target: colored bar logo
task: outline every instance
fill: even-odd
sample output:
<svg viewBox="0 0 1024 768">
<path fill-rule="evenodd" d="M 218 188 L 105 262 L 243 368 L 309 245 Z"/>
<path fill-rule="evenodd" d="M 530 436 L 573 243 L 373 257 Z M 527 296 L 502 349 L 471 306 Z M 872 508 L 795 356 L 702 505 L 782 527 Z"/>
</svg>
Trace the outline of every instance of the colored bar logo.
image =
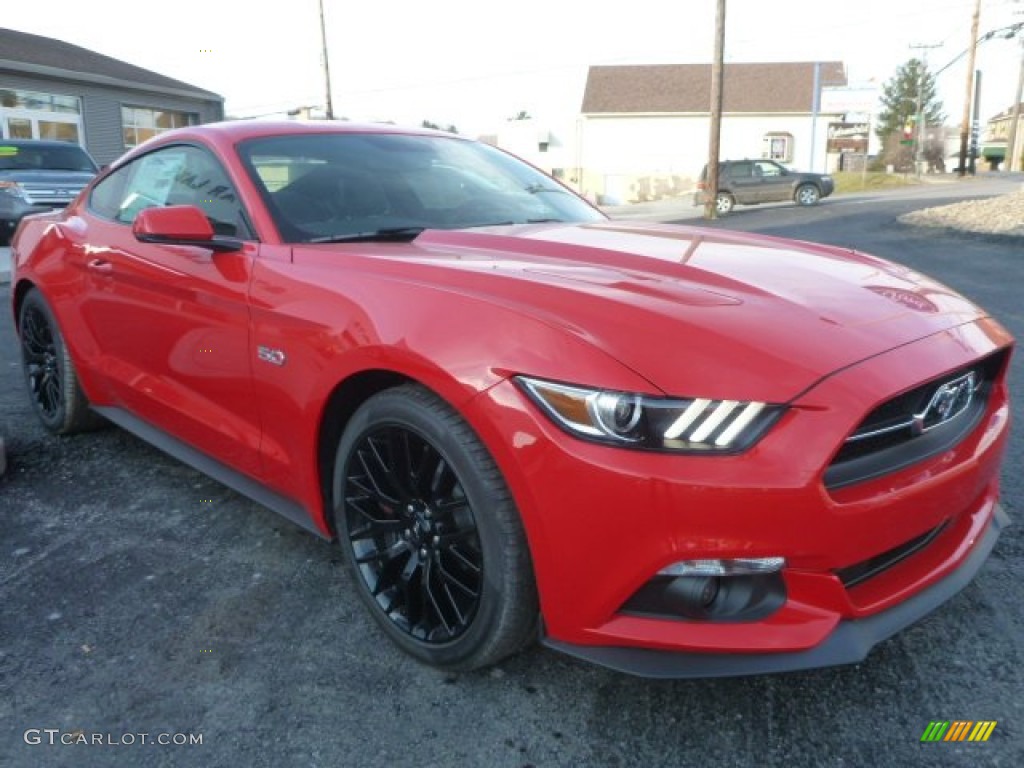
<svg viewBox="0 0 1024 768">
<path fill-rule="evenodd" d="M 931 721 L 922 735 L 920 741 L 925 742 L 951 741 L 956 742 L 970 741 L 975 742 L 988 741 L 998 721 Z"/>
</svg>

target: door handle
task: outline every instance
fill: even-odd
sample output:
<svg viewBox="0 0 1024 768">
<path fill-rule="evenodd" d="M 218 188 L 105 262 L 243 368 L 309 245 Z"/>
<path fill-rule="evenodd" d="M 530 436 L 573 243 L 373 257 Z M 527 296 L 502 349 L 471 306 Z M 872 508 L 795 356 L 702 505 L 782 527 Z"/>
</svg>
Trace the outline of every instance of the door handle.
<svg viewBox="0 0 1024 768">
<path fill-rule="evenodd" d="M 87 262 L 88 269 L 99 274 L 108 275 L 113 272 L 113 264 L 106 260 L 97 258 Z"/>
</svg>

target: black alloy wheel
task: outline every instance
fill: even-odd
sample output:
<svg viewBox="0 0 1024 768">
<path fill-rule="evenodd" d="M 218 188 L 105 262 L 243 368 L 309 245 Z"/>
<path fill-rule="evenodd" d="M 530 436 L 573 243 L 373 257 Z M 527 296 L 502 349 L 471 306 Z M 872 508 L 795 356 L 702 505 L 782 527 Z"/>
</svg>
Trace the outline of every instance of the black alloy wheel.
<svg viewBox="0 0 1024 768">
<path fill-rule="evenodd" d="M 46 317 L 40 307 L 30 304 L 22 311 L 21 328 L 22 352 L 26 375 L 34 405 L 44 421 L 51 421 L 57 418 L 63 405 L 63 400 L 56 346 L 52 330 Z"/>
<path fill-rule="evenodd" d="M 470 669 L 490 664 L 520 649 L 533 635 L 538 608 L 522 525 L 496 468 L 470 427 L 443 402 L 421 387 L 405 386 L 375 395 L 354 414 L 339 445 L 334 474 L 335 528 L 362 598 L 386 633 L 408 652 L 427 663 L 453 669 Z"/>
<path fill-rule="evenodd" d="M 18 328 L 24 374 L 34 410 L 46 428 L 56 434 L 68 434 L 94 428 L 103 424 L 102 418 L 91 410 L 78 381 L 78 376 L 51 308 L 36 288 L 25 294 L 20 307 Z"/>
<path fill-rule="evenodd" d="M 405 632 L 420 641 L 431 644 L 448 642 L 463 634 L 475 616 L 481 596 L 484 563 L 473 511 L 453 470 L 441 454 L 418 434 L 401 426 L 382 426 L 360 437 L 346 472 L 346 519 L 348 535 L 358 569 L 382 611 Z"/>
</svg>

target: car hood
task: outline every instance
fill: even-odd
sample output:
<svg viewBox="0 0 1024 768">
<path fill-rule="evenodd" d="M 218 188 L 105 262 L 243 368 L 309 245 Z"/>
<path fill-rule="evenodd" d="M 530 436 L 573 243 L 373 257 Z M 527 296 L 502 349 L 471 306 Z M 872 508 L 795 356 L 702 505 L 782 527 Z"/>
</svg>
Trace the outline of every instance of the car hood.
<svg viewBox="0 0 1024 768">
<path fill-rule="evenodd" d="M 979 309 L 955 292 L 909 269 L 854 251 L 769 237 L 669 225 L 601 222 L 575 225 L 540 225 L 452 231 L 430 229 L 401 251 L 400 265 L 391 264 L 405 277 L 433 282 L 437 287 L 502 303 L 588 340 L 666 392 L 674 395 L 788 401 L 828 374 L 878 354 L 983 316 Z"/>
</svg>

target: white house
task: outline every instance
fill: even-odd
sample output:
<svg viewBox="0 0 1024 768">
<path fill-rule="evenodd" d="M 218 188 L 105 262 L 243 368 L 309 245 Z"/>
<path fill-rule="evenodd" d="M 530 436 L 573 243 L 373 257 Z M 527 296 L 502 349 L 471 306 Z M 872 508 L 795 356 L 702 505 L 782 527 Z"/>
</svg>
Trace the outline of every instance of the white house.
<svg viewBox="0 0 1024 768">
<path fill-rule="evenodd" d="M 593 66 L 589 70 L 577 132 L 575 161 L 568 176 L 582 193 L 607 204 L 657 198 L 690 192 L 707 159 L 709 142 L 711 65 L 707 64 Z M 724 72 L 720 158 L 771 157 L 798 169 L 823 172 L 832 167 L 826 156 L 830 124 L 842 120 L 842 113 L 826 114 L 820 110 L 822 89 L 848 84 L 843 63 L 833 62 L 727 63 Z"/>
</svg>

